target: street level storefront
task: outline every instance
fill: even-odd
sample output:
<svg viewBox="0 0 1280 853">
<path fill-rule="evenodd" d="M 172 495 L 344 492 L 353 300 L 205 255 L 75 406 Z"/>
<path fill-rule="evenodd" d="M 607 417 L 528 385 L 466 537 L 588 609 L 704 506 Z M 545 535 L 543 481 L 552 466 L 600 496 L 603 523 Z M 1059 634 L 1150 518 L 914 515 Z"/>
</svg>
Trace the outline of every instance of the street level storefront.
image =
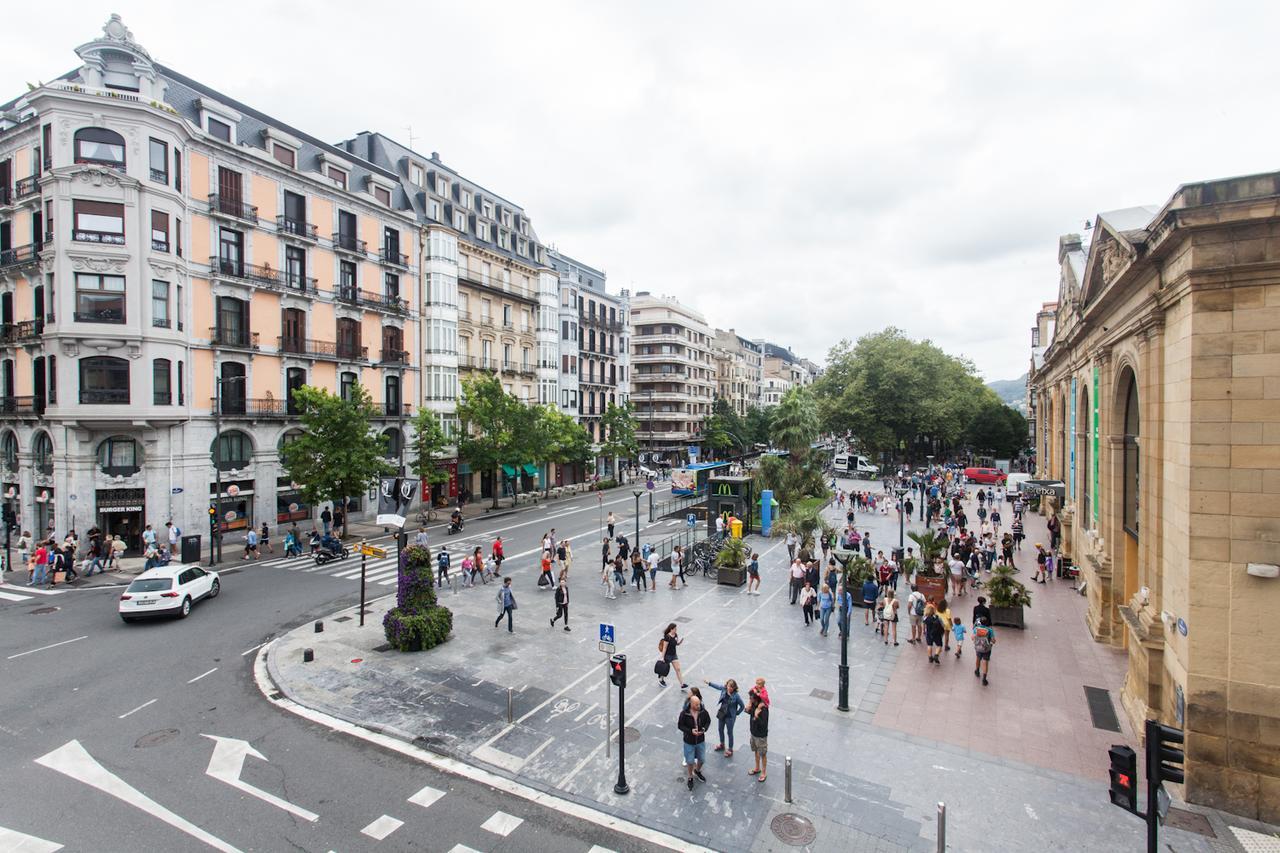
<svg viewBox="0 0 1280 853">
<path fill-rule="evenodd" d="M 1280 609 L 1280 579 L 1272 575 L 1280 561 L 1280 228 L 1280 172 L 1182 186 L 1162 207 L 1133 208 L 1097 215 L 1087 243 L 1075 234 L 1061 238 L 1059 293 L 1051 340 L 1028 379 L 1036 414 L 1037 477 L 1063 481 L 1066 493 L 1041 502 L 1062 521 L 1062 551 L 1079 567 L 1088 598 L 1088 626 L 1095 640 L 1125 648 L 1129 664 L 1121 702 L 1137 732 L 1148 717 L 1186 730 L 1186 796 L 1190 801 L 1271 822 L 1280 820 L 1280 661 L 1270 627 Z"/>
<path fill-rule="evenodd" d="M 97 524 L 108 538 L 119 536 L 125 543 L 130 553 L 140 553 L 142 549 L 142 532 L 144 525 L 145 497 L 145 489 L 131 489 L 100 489 L 96 491 Z"/>
</svg>

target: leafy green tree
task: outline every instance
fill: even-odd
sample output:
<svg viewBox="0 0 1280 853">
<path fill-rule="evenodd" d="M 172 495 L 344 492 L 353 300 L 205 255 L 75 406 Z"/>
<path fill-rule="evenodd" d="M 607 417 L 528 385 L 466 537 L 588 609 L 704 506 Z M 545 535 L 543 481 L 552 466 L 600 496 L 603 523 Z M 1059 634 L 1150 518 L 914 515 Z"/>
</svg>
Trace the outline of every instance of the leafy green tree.
<svg viewBox="0 0 1280 853">
<path fill-rule="evenodd" d="M 448 481 L 449 474 L 438 467 L 438 460 L 443 457 L 446 449 L 451 443 L 445 434 L 437 414 L 429 409 L 419 409 L 412 420 L 413 437 L 409 444 L 409 450 L 413 454 L 409 464 L 409 469 L 421 478 L 424 483 L 432 485 Z"/>
<path fill-rule="evenodd" d="M 486 375 L 478 378 L 462 380 L 463 388 L 457 411 L 460 423 L 458 442 L 459 456 L 475 468 L 494 472 L 494 483 L 501 482 L 501 465 L 516 466 L 526 460 L 520 458 L 529 446 L 520 433 L 522 427 L 526 429 L 530 426 L 530 418 L 526 407 L 513 395 L 505 391 L 495 375 Z M 497 508 L 501 489 L 494 488 L 492 507 Z"/>
<path fill-rule="evenodd" d="M 762 444 L 769 445 L 771 433 L 771 414 L 772 408 L 768 409 L 753 407 L 748 410 L 746 415 L 743 419 L 743 430 L 742 437 L 749 445 Z"/>
<path fill-rule="evenodd" d="M 585 428 L 555 406 L 548 405 L 530 408 L 532 420 L 528 434 L 532 437 L 530 457 L 544 463 L 567 465 L 589 460 L 591 456 L 591 440 Z M 544 486 L 544 493 L 549 492 L 552 478 L 549 470 Z"/>
<path fill-rule="evenodd" d="M 1007 407 L 997 400 L 984 400 L 973 414 L 966 428 L 965 438 L 970 447 L 979 451 L 987 451 L 1002 457 L 1009 453 L 1009 448 L 1015 444 L 1013 429 L 1003 410 Z"/>
<path fill-rule="evenodd" d="M 356 385 L 347 400 L 320 388 L 306 386 L 294 391 L 294 400 L 299 409 L 302 434 L 281 448 L 281 462 L 285 475 L 299 484 L 304 500 L 313 505 L 329 502 L 342 506 L 348 497 L 363 494 L 378 477 L 393 473 L 395 469 L 384 457 L 387 439 L 372 432 L 371 421 L 377 411 L 363 386 Z M 344 511 L 344 536 L 347 515 Z"/>
<path fill-rule="evenodd" d="M 623 407 L 610 402 L 604 411 L 601 421 L 601 430 L 600 453 L 611 458 L 634 458 L 638 451 L 638 443 L 636 439 L 634 410 L 633 403 L 627 402 Z"/>
</svg>

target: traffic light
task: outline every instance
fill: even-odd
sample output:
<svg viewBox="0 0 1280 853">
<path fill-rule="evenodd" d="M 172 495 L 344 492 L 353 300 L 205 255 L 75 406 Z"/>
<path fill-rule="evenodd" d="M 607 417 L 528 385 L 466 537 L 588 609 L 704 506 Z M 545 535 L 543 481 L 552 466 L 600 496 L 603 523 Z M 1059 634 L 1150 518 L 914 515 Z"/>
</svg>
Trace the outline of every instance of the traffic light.
<svg viewBox="0 0 1280 853">
<path fill-rule="evenodd" d="M 616 654 L 611 656 L 609 661 L 610 671 L 610 680 L 613 685 L 624 689 L 626 685 L 626 656 L 623 654 Z"/>
<path fill-rule="evenodd" d="M 1109 770 L 1110 786 L 1109 794 L 1111 803 L 1131 812 L 1138 813 L 1137 790 L 1137 755 L 1133 749 L 1124 745 L 1113 745 L 1109 750 L 1110 766 Z"/>
<path fill-rule="evenodd" d="M 1184 732 L 1149 720 L 1147 731 L 1148 742 L 1147 747 L 1149 784 L 1157 785 L 1164 782 L 1184 783 L 1184 752 L 1181 747 L 1184 742 Z"/>
</svg>

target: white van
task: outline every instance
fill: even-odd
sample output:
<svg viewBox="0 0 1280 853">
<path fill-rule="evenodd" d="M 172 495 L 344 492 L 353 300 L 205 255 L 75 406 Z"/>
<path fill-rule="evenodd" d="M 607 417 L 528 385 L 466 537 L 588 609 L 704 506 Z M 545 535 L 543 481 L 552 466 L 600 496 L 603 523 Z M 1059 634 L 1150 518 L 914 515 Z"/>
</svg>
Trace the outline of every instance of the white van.
<svg viewBox="0 0 1280 853">
<path fill-rule="evenodd" d="M 871 479 L 876 477 L 879 469 L 864 456 L 855 454 L 842 453 L 836 455 L 833 460 L 833 466 L 836 471 L 859 479 Z"/>
<path fill-rule="evenodd" d="M 1006 496 L 1008 501 L 1012 502 L 1014 498 L 1019 491 L 1022 483 L 1032 478 L 1031 474 L 1018 472 L 1014 472 L 1009 474 L 1006 481 Z"/>
</svg>

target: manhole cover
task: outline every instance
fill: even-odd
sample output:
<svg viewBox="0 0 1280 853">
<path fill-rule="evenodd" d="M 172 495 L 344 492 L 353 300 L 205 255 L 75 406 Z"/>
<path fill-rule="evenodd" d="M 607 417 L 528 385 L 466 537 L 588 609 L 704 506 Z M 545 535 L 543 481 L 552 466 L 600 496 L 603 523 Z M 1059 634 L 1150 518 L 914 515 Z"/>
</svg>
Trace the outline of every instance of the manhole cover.
<svg viewBox="0 0 1280 853">
<path fill-rule="evenodd" d="M 637 728 L 631 727 L 625 727 L 624 729 L 625 743 L 632 743 L 639 740 L 640 736 L 640 732 Z"/>
<path fill-rule="evenodd" d="M 54 613 L 60 610 L 60 607 L 54 606 L 47 606 L 33 609 L 28 612 L 32 615 L 45 615 Z"/>
<path fill-rule="evenodd" d="M 1205 816 L 1191 811 L 1174 807 L 1170 807 L 1163 822 L 1167 826 L 1202 835 L 1211 838 L 1217 838 L 1216 833 Z"/>
<path fill-rule="evenodd" d="M 678 616 L 673 618 L 673 622 L 684 624 L 690 621 L 692 617 L 682 616 Z"/>
<path fill-rule="evenodd" d="M 784 813 L 776 816 L 771 822 L 770 827 L 775 836 L 782 842 L 792 846 L 805 846 L 811 844 L 816 838 L 816 831 L 811 821 L 800 815 L 792 813 Z"/>
<path fill-rule="evenodd" d="M 144 735 L 135 742 L 135 748 L 145 748 L 157 746 L 167 742 L 178 736 L 180 730 L 174 729 L 162 729 Z"/>
</svg>

